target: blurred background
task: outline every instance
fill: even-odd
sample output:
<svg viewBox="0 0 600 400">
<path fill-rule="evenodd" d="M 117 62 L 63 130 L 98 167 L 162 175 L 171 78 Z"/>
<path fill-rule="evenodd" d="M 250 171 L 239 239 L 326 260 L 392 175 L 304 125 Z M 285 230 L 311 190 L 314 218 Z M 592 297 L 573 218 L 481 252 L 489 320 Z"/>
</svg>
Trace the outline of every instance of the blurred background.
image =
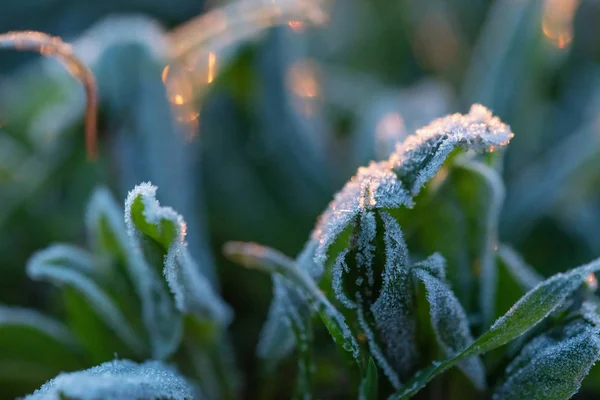
<svg viewBox="0 0 600 400">
<path fill-rule="evenodd" d="M 0 10 L 0 31 L 37 30 L 62 37 L 95 73 L 99 90 L 99 159 L 90 163 L 86 158 L 83 132 L 85 97 L 82 87 L 57 60 L 33 54 L 2 50 L 0 61 L 0 302 L 57 312 L 49 286 L 32 282 L 26 278 L 24 266 L 31 253 L 53 242 L 71 242 L 84 246 L 84 209 L 95 186 L 107 185 L 121 202 L 136 183 L 149 180 L 159 187 L 158 198 L 186 217 L 190 250 L 236 312 L 231 331 L 248 398 L 257 394 L 255 346 L 272 295 L 269 277 L 225 262 L 219 249 L 226 240 L 256 241 L 295 256 L 305 243 L 319 213 L 359 166 L 388 156 L 395 143 L 432 119 L 453 112 L 466 112 L 473 102 L 483 103 L 516 132 L 502 165 L 507 193 L 500 223 L 501 240 L 515 247 L 543 276 L 571 268 L 600 255 L 600 39 L 600 3 L 596 0 L 399 1 L 383 0 L 171 0 L 105 0 L 97 3 L 68 0 L 5 0 Z"/>
</svg>

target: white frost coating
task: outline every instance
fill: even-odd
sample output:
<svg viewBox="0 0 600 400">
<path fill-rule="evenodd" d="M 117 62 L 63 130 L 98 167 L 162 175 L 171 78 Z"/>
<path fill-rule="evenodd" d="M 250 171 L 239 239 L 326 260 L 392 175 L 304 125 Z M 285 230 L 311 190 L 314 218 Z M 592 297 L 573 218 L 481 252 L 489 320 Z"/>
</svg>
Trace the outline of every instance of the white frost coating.
<svg viewBox="0 0 600 400">
<path fill-rule="evenodd" d="M 591 301 L 584 301 L 581 307 L 581 311 L 583 318 L 597 329 L 600 330 L 600 321 L 599 306 L 595 303 Z"/>
<path fill-rule="evenodd" d="M 426 297 L 429 304 L 431 323 L 438 342 L 448 358 L 455 355 L 472 344 L 474 340 L 470 332 L 466 314 L 458 300 L 447 286 L 440 280 L 427 271 L 419 268 L 414 268 L 411 273 L 424 284 L 426 291 Z M 482 389 L 486 387 L 484 366 L 479 357 L 474 356 L 459 362 L 458 366 L 472 381 L 477 388 Z"/>
<path fill-rule="evenodd" d="M 356 256 L 357 268 L 365 270 L 360 275 L 367 275 L 367 284 L 371 290 L 374 286 L 374 271 L 372 265 L 376 248 L 373 242 L 376 239 L 377 232 L 375 212 L 366 212 L 361 214 L 360 219 L 360 225 L 358 237 L 358 252 Z"/>
<path fill-rule="evenodd" d="M 144 354 L 144 345 L 135 334 L 133 329 L 119 309 L 114 303 L 96 284 L 93 280 L 76 270 L 70 269 L 62 265 L 47 263 L 44 257 L 44 251 L 41 251 L 29 260 L 27 266 L 27 273 L 30 278 L 34 280 L 43 280 L 50 281 L 58 285 L 67 285 L 72 287 L 86 299 L 99 317 L 114 331 L 116 335 L 136 353 L 140 356 Z"/>
<path fill-rule="evenodd" d="M 423 260 L 412 264 L 412 268 L 419 268 L 426 271 L 438 279 L 444 282 L 446 281 L 446 261 L 439 253 L 435 253 Z"/>
<path fill-rule="evenodd" d="M 305 271 L 316 281 L 320 280 L 324 271 L 323 266 L 316 263 L 315 264 L 314 257 L 317 246 L 317 243 L 309 240 L 301 251 L 296 258 L 296 262 L 297 266 Z"/>
<path fill-rule="evenodd" d="M 285 305 L 287 294 L 283 285 L 283 278 L 274 274 L 272 277 L 273 285 L 273 298 L 268 313 L 266 321 L 261 331 L 257 348 L 257 355 L 263 359 L 267 359 L 271 362 L 276 362 L 284 358 L 292 352 L 296 343 L 293 332 L 285 316 L 286 309 Z M 316 248 L 316 243 L 309 241 L 300 253 L 296 259 L 296 263 L 297 267 L 306 272 L 316 281 L 320 280 L 323 273 L 323 268 L 314 262 L 314 252 Z M 299 309 L 311 310 L 309 304 L 301 302 L 301 299 L 297 298 L 294 306 Z"/>
<path fill-rule="evenodd" d="M 257 348 L 257 355 L 261 358 L 273 362 L 277 362 L 292 352 L 296 343 L 287 315 L 287 292 L 284 286 L 283 277 L 275 275 L 272 276 L 273 288 L 273 298 L 269 310 L 267 320 L 261 331 Z M 297 307 L 304 307 L 308 308 L 308 304 L 298 304 Z"/>
<path fill-rule="evenodd" d="M 180 400 L 193 398 L 193 390 L 191 385 L 174 369 L 158 361 L 149 361 L 142 364 L 137 364 L 128 360 L 113 360 L 86 370 L 69 373 L 62 373 L 25 398 L 25 400 L 58 400 L 64 398 L 74 398 L 84 400 L 108 399 L 113 400 L 148 399 L 173 399 Z"/>
<path fill-rule="evenodd" d="M 19 307 L 12 307 L 0 305 L 0 326 L 25 326 L 33 328 L 42 333 L 50 337 L 68 347 L 73 348 L 77 347 L 77 341 L 71 334 L 66 326 L 62 323 L 33 310 Z"/>
<path fill-rule="evenodd" d="M 409 314 L 412 307 L 412 291 L 408 273 L 408 267 L 409 263 L 408 252 L 400 227 L 396 220 L 388 212 L 381 211 L 379 214 L 383 221 L 384 227 L 384 237 L 386 261 L 383 274 L 383 284 L 378 298 L 370 307 L 379 336 L 384 345 L 385 353 L 387 359 L 397 372 L 408 373 L 413 369 L 418 357 L 415 342 L 416 327 L 413 317 Z"/>
<path fill-rule="evenodd" d="M 404 142 L 399 144 L 389 160 L 390 167 L 398 174 L 399 178 L 409 177 L 410 182 L 408 189 L 411 195 L 416 195 L 423 185 L 436 174 L 451 151 L 458 146 L 480 152 L 492 150 L 497 147 L 506 146 L 514 135 L 511 131 L 509 126 L 501 122 L 499 118 L 492 115 L 491 111 L 479 104 L 474 104 L 468 114 L 463 115 L 458 113 L 434 120 L 427 126 L 416 131 L 414 135 L 409 136 Z"/>
<path fill-rule="evenodd" d="M 67 266 L 71 269 L 87 274 L 93 273 L 94 267 L 94 261 L 92 255 L 86 251 L 77 247 L 67 244 L 55 243 L 42 250 L 35 253 L 29 259 L 28 263 L 33 264 L 43 263 L 47 264 Z"/>
<path fill-rule="evenodd" d="M 181 318 L 176 311 L 171 298 L 159 275 L 149 266 L 144 258 L 136 251 L 128 237 L 123 217 L 123 213 L 107 188 L 100 188 L 95 190 L 86 210 L 86 225 L 92 245 L 97 251 L 108 251 L 102 248 L 102 230 L 106 228 L 110 229 L 110 235 L 120 248 L 118 250 L 125 259 L 128 275 L 141 302 L 143 322 L 150 341 L 153 359 L 164 359 L 168 357 L 176 350 L 179 345 L 183 330 Z M 107 223 L 107 228 L 101 225 L 102 218 Z"/>
<path fill-rule="evenodd" d="M 360 326 L 366 337 L 370 354 L 372 355 L 379 366 L 383 371 L 384 375 L 388 378 L 394 389 L 399 389 L 401 382 L 395 370 L 388 362 L 386 357 L 377 342 L 375 335 L 370 326 L 365 319 L 364 313 L 360 307 L 357 310 L 357 315 Z M 357 296 L 360 303 L 360 295 Z"/>
<path fill-rule="evenodd" d="M 368 167 L 362 167 L 358 169 L 357 175 L 348 182 L 341 191 L 337 193 L 326 211 L 320 216 L 316 227 L 312 234 L 312 240 L 319 243 L 315 253 L 315 260 L 319 265 L 323 265 L 327 258 L 327 249 L 347 227 L 354 223 L 363 212 L 377 208 L 397 208 L 404 205 L 410 207 L 412 206 L 412 199 L 389 166 L 386 161 L 376 163 L 372 162 Z"/>
<path fill-rule="evenodd" d="M 125 220 L 130 237 L 134 244 L 137 253 L 143 257 L 140 241 L 146 236 L 135 223 L 131 213 L 135 201 L 139 199 L 144 207 L 142 214 L 145 222 L 153 227 L 161 235 L 169 232 L 162 232 L 164 222 L 170 224 L 175 230 L 175 234 L 166 251 L 163 273 L 172 292 L 178 309 L 185 313 L 192 313 L 201 318 L 209 318 L 223 325 L 229 323 L 232 317 L 232 313 L 230 309 L 214 291 L 206 278 L 199 271 L 198 267 L 188 251 L 185 240 L 186 230 L 186 225 L 182 217 L 169 207 L 162 207 L 155 197 L 157 188 L 148 182 L 140 184 L 130 191 L 125 202 Z"/>
<path fill-rule="evenodd" d="M 349 251 L 348 249 L 345 249 L 339 253 L 332 268 L 332 285 L 333 291 L 337 299 L 347 308 L 352 309 L 356 308 L 356 303 L 352 300 L 347 297 L 344 291 L 343 286 L 343 274 L 349 272 L 349 268 L 345 260 L 346 256 L 348 255 Z"/>
<path fill-rule="evenodd" d="M 513 135 L 509 128 L 482 105 L 473 105 L 467 115 L 456 114 L 435 120 L 429 125 L 419 130 L 397 146 L 396 150 L 387 161 L 372 163 L 367 167 L 361 167 L 356 174 L 335 197 L 327 209 L 321 216 L 312 234 L 312 240 L 319 243 L 315 256 L 316 263 L 323 265 L 327 259 L 327 249 L 349 225 L 356 221 L 358 215 L 367 210 L 387 208 L 397 208 L 403 206 L 412 207 L 413 199 L 426 182 L 436 174 L 452 150 L 460 146 L 477 151 L 487 151 L 507 145 Z"/>
<path fill-rule="evenodd" d="M 554 399 L 568 399 L 578 392 L 582 382 L 592 366 L 600 357 L 600 339 L 595 329 L 588 328 L 575 336 L 556 342 L 547 337 L 540 338 L 529 343 L 507 369 L 508 378 L 494 391 L 493 400 L 527 399 L 531 400 Z"/>
</svg>

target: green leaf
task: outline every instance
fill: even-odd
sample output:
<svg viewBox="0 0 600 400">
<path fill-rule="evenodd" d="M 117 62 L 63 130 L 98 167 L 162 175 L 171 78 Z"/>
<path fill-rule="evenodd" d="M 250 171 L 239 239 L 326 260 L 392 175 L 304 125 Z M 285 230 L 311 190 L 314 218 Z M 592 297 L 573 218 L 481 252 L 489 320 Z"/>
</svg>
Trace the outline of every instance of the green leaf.
<svg viewBox="0 0 600 400">
<path fill-rule="evenodd" d="M 492 399 L 497 400 L 527 399 L 536 400 L 567 400 L 580 390 L 581 383 L 588 373 L 593 364 L 600 359 L 600 339 L 597 328 L 593 327 L 586 323 L 576 322 L 564 328 L 558 338 L 556 333 L 550 332 L 537 337 L 524 346 L 520 353 L 507 368 L 505 380 L 495 389 Z"/>
<path fill-rule="evenodd" d="M 596 260 L 590 263 L 572 270 L 566 273 L 559 273 L 541 283 L 524 296 L 503 316 L 494 323 L 488 332 L 484 334 L 468 347 L 453 357 L 444 361 L 435 363 L 431 366 L 421 371 L 393 397 L 399 399 L 409 398 L 420 390 L 432 379 L 457 363 L 471 356 L 487 352 L 505 344 L 515 339 L 536 325 L 564 303 L 565 299 L 579 287 L 589 274 L 600 270 L 600 260 Z"/>
<path fill-rule="evenodd" d="M 83 365 L 81 349 L 78 342 L 65 325 L 33 310 L 0 305 L 0 384 L 4 396 L 16 397 L 31 391 L 60 372 L 80 369 Z"/>
<path fill-rule="evenodd" d="M 538 285 L 544 279 L 534 269 L 527 265 L 513 249 L 505 245 L 500 245 L 496 255 L 498 262 L 498 276 L 496 294 L 496 315 L 499 316 L 503 314 L 523 295 L 529 290 Z"/>
<path fill-rule="evenodd" d="M 213 289 L 206 277 L 200 273 L 199 268 L 189 253 L 185 240 L 186 230 L 186 225 L 182 217 L 169 207 L 162 207 L 155 198 L 157 188 L 149 183 L 143 183 L 129 192 L 125 205 L 125 219 L 130 237 L 134 244 L 134 249 L 137 254 L 162 271 L 173 294 L 177 308 L 184 313 L 192 313 L 202 319 L 210 319 L 221 325 L 226 325 L 232 319 L 232 312 L 229 308 Z"/>
<path fill-rule="evenodd" d="M 342 353 L 351 353 L 353 358 L 361 367 L 360 348 L 357 342 L 345 320 L 344 316 L 334 307 L 318 288 L 310 276 L 304 271 L 298 268 L 293 261 L 281 253 L 273 249 L 253 243 L 229 242 L 224 245 L 224 254 L 230 259 L 246 267 L 258 269 L 273 274 L 281 275 L 295 288 L 302 292 L 307 298 L 312 307 L 316 310 L 332 337 L 337 346 L 341 349 Z"/>
<path fill-rule="evenodd" d="M 459 352 L 473 343 L 473 338 L 470 331 L 466 314 L 461 305 L 447 285 L 437 277 L 425 270 L 417 267 L 412 270 L 413 276 L 422 282 L 425 287 L 427 300 L 429 304 L 431 323 L 438 343 L 443 350 L 446 356 L 450 357 Z M 476 355 L 458 362 L 459 367 L 478 389 L 484 389 L 486 385 L 485 378 L 485 370 L 482 362 Z"/>
<path fill-rule="evenodd" d="M 137 334 L 117 305 L 105 291 L 90 277 L 85 273 L 91 273 L 90 267 L 92 264 L 91 257 L 87 256 L 85 263 L 77 264 L 73 261 L 85 253 L 65 245 L 57 246 L 52 246 L 33 255 L 27 263 L 27 273 L 31 279 L 49 281 L 59 286 L 64 286 L 72 290 L 77 296 L 84 306 L 102 321 L 102 323 L 122 341 L 132 353 L 140 357 L 144 355 L 146 351 L 145 343 Z M 85 330 L 80 333 L 80 340 L 85 341 L 87 335 L 85 327 L 79 326 Z M 85 314 L 79 313 L 80 318 Z M 78 318 L 74 313 L 73 317 Z"/>
<path fill-rule="evenodd" d="M 106 291 L 111 292 L 113 298 L 124 312 L 130 322 L 141 319 L 152 350 L 153 358 L 164 359 L 173 353 L 179 344 L 182 332 L 182 322 L 169 295 L 167 286 L 162 276 L 162 271 L 154 271 L 135 249 L 127 234 L 122 211 L 106 188 L 97 188 L 88 205 L 86 215 L 86 225 L 91 246 L 108 265 L 102 265 L 98 272 L 103 272 L 95 281 L 101 280 Z"/>
<path fill-rule="evenodd" d="M 114 360 L 91 368 L 87 370 L 60 374 L 24 399 L 28 400 L 69 398 L 82 400 L 109 399 L 117 400 L 166 398 L 173 399 L 190 399 L 194 398 L 194 392 L 190 384 L 172 368 L 158 361 L 149 361 L 142 364 L 137 364 L 128 360 Z"/>
<path fill-rule="evenodd" d="M 360 388 L 360 399 L 369 400 L 378 400 L 378 371 L 375 362 L 372 357 L 369 357 L 366 374 L 361 383 Z"/>
</svg>

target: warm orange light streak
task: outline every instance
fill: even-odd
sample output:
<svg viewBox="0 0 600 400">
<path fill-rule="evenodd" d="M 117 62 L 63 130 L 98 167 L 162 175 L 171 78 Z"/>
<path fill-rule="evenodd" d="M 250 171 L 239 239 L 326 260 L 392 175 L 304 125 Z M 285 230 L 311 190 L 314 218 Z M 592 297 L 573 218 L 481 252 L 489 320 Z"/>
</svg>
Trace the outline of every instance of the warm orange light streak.
<svg viewBox="0 0 600 400">
<path fill-rule="evenodd" d="M 211 83 L 214 79 L 215 75 L 216 57 L 215 53 L 209 51 L 208 56 L 208 72 L 207 83 Z"/>
<path fill-rule="evenodd" d="M 304 24 L 302 21 L 296 20 L 292 20 L 288 21 L 288 26 L 293 30 L 297 32 L 300 32 L 304 30 Z"/>
<path fill-rule="evenodd" d="M 577 9 L 581 0 L 546 0 L 544 4 L 542 23 L 542 31 L 554 46 L 560 49 L 563 49 L 569 46 L 573 39 L 573 20 Z"/>
<path fill-rule="evenodd" d="M 97 158 L 97 105 L 98 99 L 96 82 L 93 74 L 89 68 L 78 58 L 73 54 L 71 46 L 63 41 L 58 37 L 51 36 L 41 32 L 31 31 L 17 31 L 0 34 L 0 48 L 14 49 L 21 51 L 30 51 L 37 52 L 45 56 L 54 56 L 63 62 L 70 74 L 81 82 L 86 93 L 86 98 L 85 137 L 87 154 L 89 159 L 93 160 Z"/>
<path fill-rule="evenodd" d="M 162 82 L 165 83 L 167 82 L 170 67 L 168 64 L 163 70 L 161 76 Z"/>
</svg>

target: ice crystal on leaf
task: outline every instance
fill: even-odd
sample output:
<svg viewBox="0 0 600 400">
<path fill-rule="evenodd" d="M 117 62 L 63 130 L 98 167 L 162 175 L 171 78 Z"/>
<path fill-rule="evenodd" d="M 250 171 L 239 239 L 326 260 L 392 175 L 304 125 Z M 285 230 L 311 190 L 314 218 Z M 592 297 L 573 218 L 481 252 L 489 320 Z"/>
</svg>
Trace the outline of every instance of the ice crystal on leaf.
<svg viewBox="0 0 600 400">
<path fill-rule="evenodd" d="M 189 383 L 172 368 L 158 361 L 149 361 L 142 364 L 137 364 L 128 360 L 113 360 L 86 370 L 69 373 L 62 373 L 25 398 L 27 400 L 57 400 L 65 398 L 75 398 L 83 400 L 102 399 L 124 400 L 135 399 L 163 399 L 167 398 L 180 400 L 193 398 L 194 393 Z"/>
<path fill-rule="evenodd" d="M 94 191 L 86 212 L 86 225 L 90 241 L 93 248 L 103 255 L 107 255 L 118 263 L 123 263 L 126 267 L 122 279 L 130 281 L 141 304 L 141 311 L 144 324 L 149 336 L 153 358 L 162 359 L 169 356 L 176 348 L 181 337 L 182 326 L 181 319 L 176 311 L 160 273 L 151 268 L 146 259 L 136 252 L 131 241 L 128 237 L 122 210 L 106 188 L 99 188 Z"/>
<path fill-rule="evenodd" d="M 125 205 L 125 219 L 129 235 L 134 243 L 134 249 L 141 256 L 147 256 L 164 259 L 164 266 L 163 273 L 172 292 L 178 309 L 185 313 L 191 313 L 199 317 L 218 321 L 222 324 L 227 324 L 232 316 L 229 308 L 214 291 L 207 278 L 200 273 L 198 266 L 192 258 L 185 243 L 186 225 L 182 217 L 169 207 L 162 207 L 155 197 L 157 188 L 149 183 L 142 183 L 129 192 Z"/>
<path fill-rule="evenodd" d="M 439 277 L 435 276 L 425 269 L 419 268 L 414 268 L 411 274 L 425 285 L 426 297 L 429 303 L 431 323 L 438 342 L 447 357 L 451 357 L 469 346 L 474 341 L 470 331 L 466 314 L 458 300 L 449 288 Z M 459 366 L 478 388 L 485 388 L 485 372 L 483 364 L 478 357 L 474 356 L 460 362 Z"/>
<path fill-rule="evenodd" d="M 455 114 L 434 120 L 431 124 L 419 130 L 397 146 L 396 150 L 387 161 L 373 162 L 367 167 L 359 168 L 357 173 L 336 196 L 320 219 L 311 237 L 319 243 L 316 253 L 316 261 L 322 264 L 328 259 L 328 248 L 348 226 L 355 222 L 359 213 L 372 209 L 393 209 L 403 206 L 412 207 L 413 200 L 425 183 L 435 175 L 453 150 L 460 147 L 477 151 L 487 151 L 507 145 L 513 135 L 508 126 L 503 123 L 482 105 L 473 105 L 467 115 Z"/>
<path fill-rule="evenodd" d="M 579 389 L 583 380 L 592 366 L 600 357 L 600 339 L 598 335 L 598 329 L 585 323 L 573 323 L 564 329 L 558 337 L 550 333 L 541 335 L 530 341 L 506 369 L 507 379 L 497 387 L 493 395 L 494 400 L 530 399 L 535 400 L 541 399 L 563 400 L 571 398 Z"/>
<path fill-rule="evenodd" d="M 415 197 L 423 186 L 435 175 L 455 149 L 468 149 L 476 151 L 489 151 L 506 145 L 513 135 L 508 127 L 483 106 L 475 105 L 466 116 L 457 114 L 438 119 L 397 145 L 396 150 L 387 161 L 373 162 L 366 167 L 359 168 L 357 173 L 334 198 L 325 212 L 321 215 L 306 247 L 298 257 L 298 264 L 318 282 L 324 274 L 331 278 L 331 288 L 323 288 L 328 292 L 332 292 L 340 303 L 351 311 L 365 336 L 371 353 L 384 374 L 396 388 L 400 377 L 407 377 L 414 372 L 418 358 L 416 342 L 417 326 L 412 314 L 414 289 L 410 277 L 411 268 L 421 267 L 441 282 L 445 282 L 445 270 L 442 258 L 436 255 L 424 262 L 411 265 L 407 247 L 394 211 L 403 207 L 412 208 Z M 283 301 L 276 293 L 263 335 L 262 342 L 274 332 L 279 332 L 281 342 L 284 335 L 291 336 L 275 319 L 276 304 Z M 463 317 L 461 329 L 457 334 L 463 338 L 442 343 L 449 354 L 458 351 L 472 340 Z M 470 359 L 462 363 L 467 373 L 479 387 L 484 384 L 479 359 Z M 313 255 L 313 264 L 307 261 Z M 460 307 L 460 317 L 465 315 Z M 456 300 L 452 305 L 461 306 Z"/>
</svg>

